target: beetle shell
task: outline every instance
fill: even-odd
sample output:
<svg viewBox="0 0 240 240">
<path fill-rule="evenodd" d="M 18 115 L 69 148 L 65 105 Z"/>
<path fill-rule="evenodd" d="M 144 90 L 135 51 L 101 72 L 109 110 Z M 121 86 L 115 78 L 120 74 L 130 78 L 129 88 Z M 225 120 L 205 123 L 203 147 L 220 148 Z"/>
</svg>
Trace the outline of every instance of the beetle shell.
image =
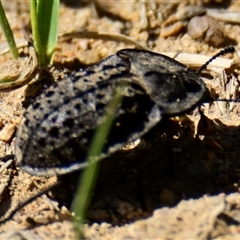
<svg viewBox="0 0 240 240">
<path fill-rule="evenodd" d="M 95 131 L 104 120 L 104 110 L 108 105 L 116 89 L 121 92 L 123 99 L 114 113 L 115 118 L 99 160 L 116 151 L 130 142 L 135 140 L 147 132 L 161 120 L 162 116 L 175 116 L 190 110 L 203 102 L 207 98 L 208 92 L 204 83 L 200 77 L 184 65 L 164 55 L 142 50 L 124 49 L 94 65 L 78 72 L 55 84 L 38 96 L 32 105 L 27 108 L 20 123 L 16 137 L 15 152 L 17 165 L 28 173 L 35 175 L 47 175 L 64 174 L 81 169 L 87 165 L 86 156 Z"/>
</svg>

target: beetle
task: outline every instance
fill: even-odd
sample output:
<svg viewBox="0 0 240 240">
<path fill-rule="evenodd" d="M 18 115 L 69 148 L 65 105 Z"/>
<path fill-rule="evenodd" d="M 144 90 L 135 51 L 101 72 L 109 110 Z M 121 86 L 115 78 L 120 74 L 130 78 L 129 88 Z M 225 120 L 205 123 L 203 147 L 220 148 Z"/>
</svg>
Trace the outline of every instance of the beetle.
<svg viewBox="0 0 240 240">
<path fill-rule="evenodd" d="M 202 103 L 208 98 L 209 94 L 205 84 L 198 74 L 188 69 L 188 67 L 164 55 L 144 50 L 123 49 L 96 64 L 69 76 L 64 80 L 53 85 L 45 91 L 27 108 L 19 125 L 16 136 L 15 151 L 16 164 L 25 171 L 33 175 L 60 175 L 81 169 L 87 165 L 86 158 L 87 151 L 95 130 L 104 120 L 103 111 L 111 99 L 115 88 L 120 88 L 123 98 L 115 112 L 115 119 L 108 138 L 105 145 L 99 160 L 118 150 L 130 142 L 139 138 L 154 126 L 165 116 L 175 116 L 191 110 Z"/>
</svg>

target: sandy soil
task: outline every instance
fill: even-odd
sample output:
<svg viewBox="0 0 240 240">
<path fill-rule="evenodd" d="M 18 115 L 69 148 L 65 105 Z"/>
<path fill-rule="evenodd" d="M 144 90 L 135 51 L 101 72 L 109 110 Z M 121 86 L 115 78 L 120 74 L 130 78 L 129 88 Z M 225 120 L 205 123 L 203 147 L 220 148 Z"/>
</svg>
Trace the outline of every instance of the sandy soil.
<svg viewBox="0 0 240 240">
<path fill-rule="evenodd" d="M 200 116 L 197 110 L 178 118 L 163 120 L 151 131 L 142 138 L 139 145 L 131 150 L 120 151 L 101 162 L 97 185 L 89 211 L 88 220 L 84 228 L 86 239 L 240 239 L 240 196 L 239 192 L 240 164 L 240 152 L 239 103 L 230 104 L 216 102 L 202 106 L 205 116 Z M 228 20 L 218 20 L 215 13 L 214 19 L 200 18 L 193 22 L 195 15 L 210 16 L 212 9 L 239 12 L 240 6 L 238 1 L 225 1 L 218 3 L 210 1 L 182 1 L 182 3 L 165 3 L 161 1 L 154 3 L 96 1 L 95 5 L 79 1 L 63 1 L 61 5 L 59 33 L 64 33 L 82 30 L 126 34 L 153 51 L 168 53 L 193 53 L 210 56 L 232 43 L 238 50 L 240 37 L 240 26 L 235 13 L 228 14 Z M 59 180 L 65 183 L 50 193 L 41 197 L 19 211 L 12 220 L 0 226 L 0 239 L 73 239 L 74 235 L 70 209 L 80 172 L 65 176 L 48 178 L 32 176 L 18 169 L 13 163 L 9 166 L 2 162 L 0 185 L 1 196 L 0 213 L 3 218 L 19 203 L 40 191 L 43 187 L 48 186 Z M 81 38 L 82 39 L 60 39 L 56 52 L 54 66 L 75 70 L 97 62 L 120 49 L 134 47 L 134 45 L 123 42 Z M 36 83 L 32 92 L 28 86 L 9 92 L 0 91 L 0 157 L 13 152 L 14 137 L 25 106 L 37 93 Z M 204 76 L 213 95 L 228 99 L 239 96 L 238 57 L 237 51 L 233 54 L 228 54 L 222 58 L 223 66 L 209 69 Z M 25 1 L 2 1 L 17 39 L 28 37 L 30 32 L 29 15 L 29 3 Z M 6 62 L 9 66 L 10 57 L 7 53 L 0 56 L 1 66 Z M 189 62 L 189 67 L 198 65 L 200 56 Z M 206 22 L 209 32 L 201 28 Z M 227 58 L 234 64 L 229 69 Z M 0 42 L 5 41 L 1 33 Z M 192 8 L 197 6 L 202 8 Z"/>
</svg>

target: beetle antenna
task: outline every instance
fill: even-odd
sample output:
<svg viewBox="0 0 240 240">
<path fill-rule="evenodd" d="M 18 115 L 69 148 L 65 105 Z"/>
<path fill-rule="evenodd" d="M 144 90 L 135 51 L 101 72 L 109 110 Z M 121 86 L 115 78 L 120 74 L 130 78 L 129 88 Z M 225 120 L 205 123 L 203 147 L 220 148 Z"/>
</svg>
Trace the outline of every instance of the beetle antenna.
<svg viewBox="0 0 240 240">
<path fill-rule="evenodd" d="M 236 50 L 235 49 L 233 46 L 229 46 L 223 49 L 212 57 L 204 64 L 202 66 L 197 72 L 197 74 L 200 74 L 201 71 L 207 67 L 207 65 L 217 58 L 228 53 L 232 53 Z"/>
</svg>

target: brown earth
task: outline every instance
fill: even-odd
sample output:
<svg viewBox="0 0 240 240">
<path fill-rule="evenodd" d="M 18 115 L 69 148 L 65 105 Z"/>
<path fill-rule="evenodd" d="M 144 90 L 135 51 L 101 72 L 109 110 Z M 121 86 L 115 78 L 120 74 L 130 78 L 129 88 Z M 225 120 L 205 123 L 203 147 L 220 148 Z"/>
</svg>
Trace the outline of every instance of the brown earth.
<svg viewBox="0 0 240 240">
<path fill-rule="evenodd" d="M 85 226 L 85 239 L 240 239 L 240 196 L 239 192 L 240 164 L 240 148 L 239 103 L 214 102 L 203 106 L 204 116 L 200 116 L 198 110 L 181 117 L 163 121 L 141 139 L 140 144 L 132 150 L 122 150 L 101 162 L 97 185 L 89 211 L 88 221 Z M 151 3 L 98 1 L 94 4 L 78 1 L 63 1 L 60 10 L 60 33 L 72 32 L 82 30 L 125 34 L 153 51 L 168 53 L 195 53 L 199 55 L 189 63 L 189 67 L 199 65 L 201 55 L 211 56 L 232 43 L 238 50 L 240 35 L 240 27 L 238 15 L 240 11 L 239 1 L 208 1 L 182 1 L 171 3 L 160 1 Z M 22 209 L 8 222 L 0 226 L 0 239 L 74 239 L 74 233 L 69 210 L 80 173 L 59 177 L 65 183 L 47 195 L 41 197 Z M 77 39 L 67 39 L 60 38 L 55 57 L 54 66 L 74 70 L 84 66 L 95 63 L 120 49 L 134 47 L 134 45 L 123 42 L 81 38 Z M 40 191 L 44 187 L 56 182 L 56 177 L 51 178 L 32 176 L 18 169 L 13 163 L 9 166 L 2 162 L 0 182 L 1 199 L 0 212 L 3 217 L 19 203 Z M 24 108 L 22 103 L 35 96 L 24 87 L 8 92 L 0 91 L 0 129 L 0 157 L 13 152 L 14 136 Z M 238 57 L 237 52 L 229 54 L 221 58 L 223 66 L 217 68 L 210 67 L 204 76 L 211 93 L 222 98 L 237 98 L 239 94 Z M 17 40 L 30 35 L 29 10 L 29 1 L 2 1 Z M 210 10 L 216 9 L 218 14 L 223 7 L 222 15 L 230 11 L 234 12 L 227 15 L 227 19 L 220 20 L 215 16 L 210 20 L 197 20 L 188 28 L 189 21 L 197 15 L 203 16 L 212 14 Z M 6 54 L 0 56 L 1 63 L 10 66 L 10 55 Z M 229 69 L 228 62 L 223 59 L 230 58 L 234 64 Z M 198 27 L 207 24 L 208 33 Z M 0 39 L 3 44 L 4 38 L 1 33 Z M 193 8 L 201 5 L 201 9 Z"/>
</svg>

